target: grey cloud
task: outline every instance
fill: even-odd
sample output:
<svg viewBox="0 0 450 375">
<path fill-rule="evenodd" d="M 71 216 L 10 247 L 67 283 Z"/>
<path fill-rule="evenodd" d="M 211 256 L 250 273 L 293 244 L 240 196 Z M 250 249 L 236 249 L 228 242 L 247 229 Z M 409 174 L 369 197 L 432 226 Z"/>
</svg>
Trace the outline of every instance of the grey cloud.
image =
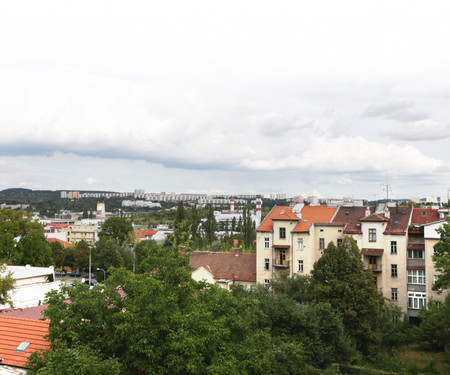
<svg viewBox="0 0 450 375">
<path fill-rule="evenodd" d="M 368 106 L 361 114 L 361 117 L 372 118 L 382 118 L 395 120 L 401 122 L 406 122 L 423 120 L 429 118 L 429 116 L 426 112 L 414 111 L 410 110 L 415 106 L 411 103 L 406 101 L 394 101 L 389 103 L 378 105 L 376 104 Z"/>
<path fill-rule="evenodd" d="M 450 137 L 450 124 L 444 124 L 431 121 L 419 121 L 415 122 L 405 123 L 392 127 L 381 132 L 381 134 L 395 140 L 410 141 L 422 141 L 426 140 L 431 141 L 444 139 Z"/>
</svg>

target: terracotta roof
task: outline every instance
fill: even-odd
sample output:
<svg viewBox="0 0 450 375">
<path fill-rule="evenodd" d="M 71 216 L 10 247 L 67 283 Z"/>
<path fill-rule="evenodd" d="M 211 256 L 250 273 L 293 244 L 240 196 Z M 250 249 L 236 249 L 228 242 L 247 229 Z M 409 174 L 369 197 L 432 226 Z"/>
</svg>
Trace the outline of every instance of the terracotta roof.
<svg viewBox="0 0 450 375">
<path fill-rule="evenodd" d="M 360 221 L 365 222 L 386 222 L 390 220 L 383 215 L 385 214 L 376 213 L 371 214 L 371 215 L 361 218 Z"/>
<path fill-rule="evenodd" d="M 27 361 L 30 354 L 37 350 L 47 350 L 51 344 L 43 338 L 48 334 L 48 330 L 49 322 L 45 321 L 4 316 L 0 316 L 0 358 L 4 358 L 1 364 L 10 366 L 23 367 Z M 19 346 L 22 342 L 31 343 L 24 353 L 16 351 Z"/>
<path fill-rule="evenodd" d="M 410 243 L 412 244 L 408 244 L 407 249 L 410 250 L 425 250 L 425 246 L 426 245 L 422 244 Z"/>
<path fill-rule="evenodd" d="M 288 206 L 274 206 L 271 211 L 257 229 L 257 231 L 269 232 L 273 230 L 273 224 L 272 220 L 284 220 L 288 217 L 291 218 L 287 220 L 298 221 L 297 215 L 292 212 L 292 208 Z"/>
<path fill-rule="evenodd" d="M 425 266 L 424 265 L 422 266 L 407 266 L 407 269 L 414 269 L 423 270 L 421 269 L 425 270 Z"/>
<path fill-rule="evenodd" d="M 396 207 L 389 207 L 390 218 L 387 226 L 385 230 L 384 234 L 398 234 L 402 235 L 406 233 L 410 220 L 412 208 L 408 206 L 400 206 Z"/>
<path fill-rule="evenodd" d="M 363 255 L 370 256 L 382 256 L 384 251 L 384 249 L 368 248 L 362 248 L 361 250 Z"/>
<path fill-rule="evenodd" d="M 414 208 L 413 210 L 411 224 L 414 225 L 422 225 L 443 220 L 441 219 L 439 214 L 438 209 L 426 208 Z"/>
<path fill-rule="evenodd" d="M 339 207 L 317 206 L 304 206 L 301 211 L 301 219 L 293 231 L 296 232 L 305 232 L 309 230 L 310 226 L 314 223 L 329 223 L 337 211 Z"/>
<path fill-rule="evenodd" d="M 18 317 L 19 318 L 33 319 L 37 320 L 44 319 L 43 312 L 48 306 L 48 304 L 44 304 L 46 305 L 42 305 L 28 308 L 20 309 L 16 309 L 5 312 L 0 313 L 0 316 Z"/>
<path fill-rule="evenodd" d="M 49 243 L 53 242 L 57 242 L 61 243 L 64 247 L 70 247 L 72 243 L 64 241 L 57 238 L 46 238 L 46 241 Z"/>
<path fill-rule="evenodd" d="M 246 281 L 256 281 L 256 253 L 240 253 L 237 257 L 234 252 L 209 252 L 195 251 L 188 254 L 190 258 L 190 263 L 193 268 L 197 269 L 202 266 L 213 274 L 215 279 L 228 279 Z"/>
<path fill-rule="evenodd" d="M 61 229 L 68 228 L 69 224 L 67 223 L 50 223 L 44 226 L 47 227 L 48 227 L 56 229 Z"/>
<path fill-rule="evenodd" d="M 340 225 L 344 226 L 344 234 L 361 234 L 361 224 L 360 219 L 366 216 L 366 210 L 367 208 L 363 206 L 357 207 L 340 207 L 333 220 L 332 221 L 332 225 Z M 369 207 L 370 213 L 374 212 L 374 207 Z"/>
<path fill-rule="evenodd" d="M 142 238 L 151 237 L 154 235 L 159 231 L 155 230 L 135 230 L 136 235 L 138 238 Z"/>
</svg>

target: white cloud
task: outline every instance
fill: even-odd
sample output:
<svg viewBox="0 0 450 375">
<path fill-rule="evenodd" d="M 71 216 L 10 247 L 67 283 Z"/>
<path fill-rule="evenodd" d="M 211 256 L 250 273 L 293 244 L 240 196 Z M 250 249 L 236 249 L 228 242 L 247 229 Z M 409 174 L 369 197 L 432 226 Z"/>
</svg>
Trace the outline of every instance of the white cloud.
<svg viewBox="0 0 450 375">
<path fill-rule="evenodd" d="M 382 131 L 382 134 L 391 138 L 398 140 L 414 141 L 435 140 L 439 140 L 450 137 L 450 124 L 445 124 L 430 120 L 411 122 L 398 125 Z"/>
<path fill-rule="evenodd" d="M 101 181 L 95 178 L 91 177 L 90 177 L 86 179 L 86 184 L 91 187 L 97 185 L 101 184 Z"/>
</svg>

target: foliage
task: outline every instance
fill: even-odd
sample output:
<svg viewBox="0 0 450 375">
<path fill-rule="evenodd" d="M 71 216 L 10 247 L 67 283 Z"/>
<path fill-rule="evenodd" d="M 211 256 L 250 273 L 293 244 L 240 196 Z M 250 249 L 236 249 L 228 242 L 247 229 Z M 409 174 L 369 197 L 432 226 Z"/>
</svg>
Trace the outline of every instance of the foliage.
<svg viewBox="0 0 450 375">
<path fill-rule="evenodd" d="M 13 308 L 12 303 L 8 295 L 9 291 L 13 289 L 15 284 L 15 281 L 12 276 L 10 272 L 5 272 L 8 270 L 7 269 L 5 264 L 0 264 L 0 305 L 5 305 L 9 304 Z"/>
<path fill-rule="evenodd" d="M 95 247 L 92 252 L 93 256 L 92 260 L 95 266 L 94 268 L 100 268 L 107 271 L 111 267 L 120 267 L 124 265 L 124 260 L 122 256 L 119 251 L 119 247 L 114 239 L 106 237 L 102 237 L 95 245 Z"/>
<path fill-rule="evenodd" d="M 64 249 L 64 266 L 72 268 L 74 267 L 75 258 L 74 255 L 74 248 L 75 247 L 71 246 Z"/>
<path fill-rule="evenodd" d="M 88 243 L 86 241 L 82 240 L 73 245 L 74 265 L 76 267 L 80 269 L 87 268 L 89 267 L 89 261 L 90 247 Z"/>
<path fill-rule="evenodd" d="M 130 240 L 130 236 L 133 232 L 133 228 L 130 222 L 124 218 L 120 217 L 113 217 L 106 220 L 103 224 L 99 233 L 99 238 L 105 237 L 109 237 L 113 239 L 120 245 L 125 242 Z"/>
<path fill-rule="evenodd" d="M 447 217 L 447 222 L 443 224 L 442 228 L 437 229 L 437 231 L 440 235 L 440 241 L 434 245 L 434 249 L 433 260 L 435 263 L 435 268 L 439 273 L 435 282 L 433 285 L 433 290 L 449 289 L 450 285 L 450 217 Z"/>
<path fill-rule="evenodd" d="M 52 253 L 53 264 L 57 267 L 61 267 L 64 266 L 65 250 L 64 246 L 59 242 L 58 241 L 54 241 L 50 243 L 49 243 Z"/>
<path fill-rule="evenodd" d="M 243 243 L 245 248 L 249 249 L 253 246 L 253 242 L 256 238 L 256 229 L 255 231 L 254 223 L 251 218 L 250 208 L 247 204 L 243 211 L 241 233 L 242 233 Z"/>
<path fill-rule="evenodd" d="M 32 230 L 24 235 L 19 242 L 18 246 L 21 254 L 21 259 L 19 264 L 24 265 L 29 264 L 36 267 L 46 267 L 52 265 L 53 263 L 52 251 L 50 245 L 45 241 L 45 237 L 43 232 L 39 230 Z"/>
<path fill-rule="evenodd" d="M 207 213 L 206 221 L 204 222 L 202 226 L 207 244 L 211 244 L 216 238 L 215 232 L 217 231 L 217 223 L 214 214 L 214 210 L 212 205 L 209 205 Z"/>
<path fill-rule="evenodd" d="M 371 273 L 365 269 L 360 252 L 354 239 L 350 237 L 345 237 L 342 244 L 337 248 L 331 241 L 322 256 L 314 265 L 312 273 L 312 293 L 317 301 L 328 302 L 342 314 L 347 333 L 354 339 L 358 349 L 367 354 L 372 347 L 377 347 L 381 342 L 381 334 L 378 329 L 382 320 L 383 299 L 377 292 Z"/>
<path fill-rule="evenodd" d="M 419 343 L 424 348 L 428 350 L 444 350 L 446 346 L 450 345 L 450 294 L 448 294 L 443 302 L 440 302 L 432 300 L 427 303 L 427 308 L 423 307 L 420 311 L 421 322 L 417 329 Z"/>
</svg>

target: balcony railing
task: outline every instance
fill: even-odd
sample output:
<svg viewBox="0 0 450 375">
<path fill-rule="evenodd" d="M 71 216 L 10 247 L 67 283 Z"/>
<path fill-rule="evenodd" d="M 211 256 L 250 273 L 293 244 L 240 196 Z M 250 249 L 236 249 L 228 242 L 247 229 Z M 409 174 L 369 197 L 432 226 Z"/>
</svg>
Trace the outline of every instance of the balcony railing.
<svg viewBox="0 0 450 375">
<path fill-rule="evenodd" d="M 275 260 L 274 267 L 284 268 L 288 268 L 289 266 L 289 260 L 284 260 L 277 258 Z"/>
<path fill-rule="evenodd" d="M 368 269 L 376 273 L 382 272 L 382 265 L 380 264 L 369 264 L 368 267 Z"/>
</svg>

